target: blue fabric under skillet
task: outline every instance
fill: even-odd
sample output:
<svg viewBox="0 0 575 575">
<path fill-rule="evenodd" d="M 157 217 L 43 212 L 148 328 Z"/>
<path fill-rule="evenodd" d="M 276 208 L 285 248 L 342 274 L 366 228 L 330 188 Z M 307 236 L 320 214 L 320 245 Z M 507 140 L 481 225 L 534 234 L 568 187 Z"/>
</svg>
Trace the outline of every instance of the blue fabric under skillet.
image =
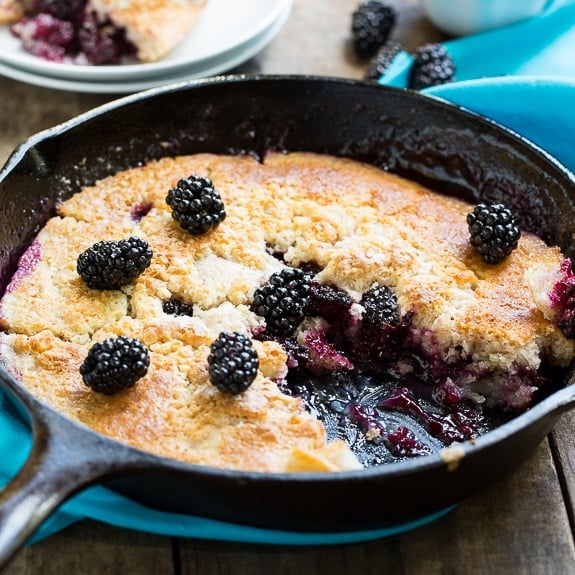
<svg viewBox="0 0 575 575">
<path fill-rule="evenodd" d="M 29 543 L 37 541 L 62 529 L 79 520 L 87 518 L 126 528 L 173 536 L 254 543 L 293 545 L 321 545 L 358 542 L 390 536 L 412 529 L 436 519 L 447 513 L 450 508 L 419 520 L 379 529 L 336 533 L 315 533 L 265 529 L 188 515 L 161 512 L 146 507 L 101 486 L 96 486 L 87 489 L 66 503 L 44 523 Z M 31 445 L 30 433 L 6 395 L 0 391 L 0 486 L 13 476 L 24 462 Z"/>
</svg>

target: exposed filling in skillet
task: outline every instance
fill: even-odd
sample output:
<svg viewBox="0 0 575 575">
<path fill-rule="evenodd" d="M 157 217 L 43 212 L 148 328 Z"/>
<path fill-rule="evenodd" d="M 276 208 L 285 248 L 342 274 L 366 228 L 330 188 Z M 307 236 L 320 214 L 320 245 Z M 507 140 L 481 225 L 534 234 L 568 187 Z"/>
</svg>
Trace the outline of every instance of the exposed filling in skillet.
<svg viewBox="0 0 575 575">
<path fill-rule="evenodd" d="M 160 60 L 181 42 L 195 25 L 208 0 L 32 0 L 12 1 L 0 0 L 0 23 L 11 23 L 12 34 L 19 38 L 25 51 L 49 61 L 60 62 L 67 60 L 73 63 L 99 65 L 119 64 L 127 57 L 133 56 L 144 63 Z"/>
<path fill-rule="evenodd" d="M 567 368 L 575 351 L 573 311 L 575 283 L 569 259 L 531 234 L 523 231 L 514 250 L 497 263 L 487 263 L 471 244 L 467 217 L 474 207 L 368 165 L 323 154 L 269 154 L 261 163 L 248 156 L 199 155 L 164 159 L 111 176 L 65 201 L 21 259 L 19 267 L 1 302 L 0 354 L 7 369 L 38 397 L 72 418 L 118 440 L 166 456 L 212 466 L 263 471 L 336 471 L 426 454 L 481 434 L 496 419 L 510 417 L 528 408 L 549 383 L 555 370 Z M 95 343 L 120 337 L 134 338 L 146 348 L 149 362 L 145 375 L 129 387 L 98 392 L 84 383 L 80 370 Z M 79 273 L 78 258 L 97 242 L 139 237 L 153 254 L 127 284 L 111 289 L 88 285 L 89 272 Z M 246 335 L 258 357 L 253 381 L 215 385 L 211 372 L 213 345 L 222 332 Z M 198 235 L 193 218 L 176 220 L 166 195 L 192 174 L 210 179 L 226 210 L 209 221 L 203 212 Z M 246 364 L 242 377 L 255 366 Z M 229 394 L 224 387 L 241 387 Z"/>
</svg>

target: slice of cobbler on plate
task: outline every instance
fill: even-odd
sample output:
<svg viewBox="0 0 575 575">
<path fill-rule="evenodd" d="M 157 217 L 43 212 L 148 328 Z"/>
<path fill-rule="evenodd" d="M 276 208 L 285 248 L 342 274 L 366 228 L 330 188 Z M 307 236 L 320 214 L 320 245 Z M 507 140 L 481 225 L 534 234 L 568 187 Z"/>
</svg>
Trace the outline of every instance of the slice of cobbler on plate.
<svg viewBox="0 0 575 575">
<path fill-rule="evenodd" d="M 69 0 L 65 1 L 47 0 L 0 0 L 0 23 L 11 23 L 11 32 L 21 40 L 24 51 L 49 61 L 64 62 L 68 57 L 73 63 L 98 65 L 119 64 L 127 57 L 134 57 L 140 62 L 146 63 L 160 60 L 180 44 L 196 24 L 208 0 Z"/>
<path fill-rule="evenodd" d="M 14 22 L 22 18 L 23 16 L 23 9 L 22 5 L 18 2 L 14 0 L 0 0 L 0 24 L 4 24 Z"/>
</svg>

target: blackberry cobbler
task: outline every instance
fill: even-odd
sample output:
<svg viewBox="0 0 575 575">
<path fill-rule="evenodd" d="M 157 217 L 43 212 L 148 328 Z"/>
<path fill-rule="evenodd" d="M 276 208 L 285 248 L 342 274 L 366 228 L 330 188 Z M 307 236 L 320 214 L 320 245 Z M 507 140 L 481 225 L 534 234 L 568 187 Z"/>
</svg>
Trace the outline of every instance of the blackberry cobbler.
<svg viewBox="0 0 575 575">
<path fill-rule="evenodd" d="M 0 13 L 0 23 L 11 23 L 11 32 L 22 41 L 23 50 L 49 61 L 58 62 L 70 61 L 74 63 L 100 65 L 118 64 L 133 56 L 143 62 L 152 62 L 162 58 L 178 45 L 193 27 L 205 5 L 205 0 L 90 0 L 23 0 L 10 3 L 9 7 Z"/>
<path fill-rule="evenodd" d="M 470 205 L 371 166 L 347 159 L 311 153 L 269 154 L 259 162 L 252 157 L 203 154 L 163 159 L 110 176 L 64 201 L 24 254 L 0 304 L 0 354 L 5 367 L 35 395 L 69 417 L 122 442 L 169 457 L 211 466 L 256 471 L 335 471 L 372 466 L 436 452 L 479 435 L 528 408 L 552 387 L 555 374 L 570 365 L 575 349 L 575 278 L 570 260 L 531 233 L 519 230 L 513 214 L 504 204 Z"/>
</svg>

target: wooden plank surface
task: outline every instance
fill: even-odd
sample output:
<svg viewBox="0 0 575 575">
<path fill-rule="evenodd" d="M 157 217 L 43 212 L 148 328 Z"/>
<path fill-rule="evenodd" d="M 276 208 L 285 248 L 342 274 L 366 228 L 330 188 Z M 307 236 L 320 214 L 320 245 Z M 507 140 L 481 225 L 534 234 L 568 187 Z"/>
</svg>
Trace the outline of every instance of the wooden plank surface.
<svg viewBox="0 0 575 575">
<path fill-rule="evenodd" d="M 22 551 L 3 573 L 7 575 L 81 573 L 87 575 L 115 574 L 248 575 L 269 574 L 279 575 L 420 574 L 560 574 L 575 574 L 575 551 L 570 520 L 575 514 L 575 442 L 572 431 L 575 427 L 575 415 L 565 415 L 551 438 L 540 445 L 535 454 L 515 473 L 466 501 L 440 520 L 411 532 L 385 539 L 363 543 L 325 547 L 294 547 L 251 545 L 198 540 L 179 540 L 85 521 Z M 292 13 L 284 29 L 262 53 L 235 71 L 246 73 L 280 73 L 326 75 L 361 78 L 366 64 L 356 59 L 350 46 L 349 27 L 351 13 L 357 4 L 355 0 L 295 0 Z M 0 76 L 0 164 L 18 143 L 35 133 L 112 99 L 113 95 L 75 94 L 31 86 Z M 410 50 L 424 42 L 444 39 L 423 16 L 418 0 L 398 0 L 399 19 L 393 35 Z M 341 501 L 342 513 L 351 501 Z"/>
</svg>

